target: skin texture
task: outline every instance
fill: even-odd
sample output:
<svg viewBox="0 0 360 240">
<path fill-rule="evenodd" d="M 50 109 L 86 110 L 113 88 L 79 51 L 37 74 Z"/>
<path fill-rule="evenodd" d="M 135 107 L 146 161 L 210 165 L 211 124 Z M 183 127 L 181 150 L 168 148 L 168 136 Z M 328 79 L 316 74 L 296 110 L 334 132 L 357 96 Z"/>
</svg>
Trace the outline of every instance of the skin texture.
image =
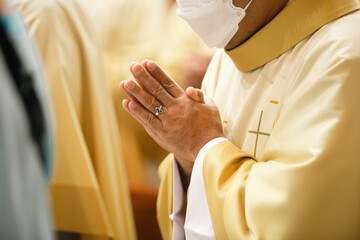
<svg viewBox="0 0 360 240">
<path fill-rule="evenodd" d="M 207 142 L 216 137 L 223 136 L 221 122 L 219 113 L 214 103 L 209 99 L 204 100 L 201 91 L 192 88 L 188 88 L 187 93 L 169 77 L 162 70 L 158 65 L 150 61 L 143 61 L 142 64 L 134 63 L 131 68 L 132 73 L 139 86 L 130 80 L 124 81 L 120 83 L 120 87 L 133 101 L 123 100 L 123 107 L 141 123 L 153 139 L 161 146 L 170 152 L 174 153 L 175 157 L 181 164 L 184 169 L 191 171 L 192 166 L 197 154 L 200 150 Z M 155 107 L 162 105 L 164 113 L 156 117 L 155 114 Z M 198 101 L 194 101 L 188 97 L 188 94 Z M 201 123 L 202 128 L 199 128 L 199 124 L 194 124 L 194 122 Z M 204 127 L 209 128 L 208 131 L 203 131 Z"/>
<path fill-rule="evenodd" d="M 246 11 L 246 15 L 244 19 L 239 23 L 239 30 L 232 39 L 226 46 L 225 49 L 230 50 L 236 47 L 245 41 L 275 17 L 286 5 L 288 2 L 288 0 L 253 0 L 252 2 Z M 244 8 L 249 2 L 249 0 L 233 0 L 233 3 L 235 6 Z"/>
<path fill-rule="evenodd" d="M 185 91 L 172 80 L 155 62 L 145 60 L 140 64 L 135 62 L 131 65 L 130 69 L 138 85 L 130 80 L 125 80 L 120 83 L 120 89 L 130 98 L 123 101 L 123 108 L 142 124 L 151 137 L 161 146 L 168 151 L 173 153 L 180 168 L 180 173 L 185 191 L 188 186 L 194 162 L 198 153 L 206 143 L 215 138 L 224 136 L 219 112 L 215 104 L 203 94 L 200 90 L 189 87 Z M 239 25 L 239 30 L 226 47 L 228 49 L 238 46 L 252 35 L 281 11 L 289 0 L 254 0 L 247 11 L 247 15 Z M 248 0 L 234 0 L 235 6 L 244 7 L 248 2 Z M 161 105 L 164 112 L 158 116 L 155 116 L 155 107 L 159 107 Z"/>
</svg>

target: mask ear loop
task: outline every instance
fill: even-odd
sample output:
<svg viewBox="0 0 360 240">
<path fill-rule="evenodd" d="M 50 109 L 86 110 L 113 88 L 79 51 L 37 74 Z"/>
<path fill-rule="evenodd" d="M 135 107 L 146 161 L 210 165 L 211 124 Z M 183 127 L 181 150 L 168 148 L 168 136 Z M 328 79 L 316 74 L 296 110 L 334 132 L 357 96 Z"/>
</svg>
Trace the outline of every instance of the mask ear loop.
<svg viewBox="0 0 360 240">
<path fill-rule="evenodd" d="M 250 0 L 249 2 L 244 9 L 244 11 L 246 11 L 248 7 L 249 7 L 253 0 Z"/>
<path fill-rule="evenodd" d="M 232 6 L 233 7 L 237 9 L 241 9 L 245 11 L 243 12 L 245 12 L 252 2 L 254 0 L 250 0 L 246 6 L 245 7 L 245 8 L 238 7 L 233 4 L 233 0 L 230 0 L 230 2 Z M 224 0 L 222 1 L 225 2 Z"/>
</svg>

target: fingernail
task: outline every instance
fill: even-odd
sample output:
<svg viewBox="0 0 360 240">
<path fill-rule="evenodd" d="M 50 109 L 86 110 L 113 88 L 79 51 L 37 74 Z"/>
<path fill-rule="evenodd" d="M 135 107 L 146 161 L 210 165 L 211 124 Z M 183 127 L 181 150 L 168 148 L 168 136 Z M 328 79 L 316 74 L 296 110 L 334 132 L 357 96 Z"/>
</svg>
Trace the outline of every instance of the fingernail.
<svg viewBox="0 0 360 240">
<path fill-rule="evenodd" d="M 119 84 L 119 88 L 121 88 L 122 83 L 124 86 L 127 80 L 122 80 Z"/>
<path fill-rule="evenodd" d="M 195 87 L 190 86 L 185 89 L 187 90 L 185 91 L 196 92 L 194 88 Z"/>
<path fill-rule="evenodd" d="M 125 83 L 125 87 L 128 89 L 133 89 L 135 85 L 133 81 L 131 80 L 127 80 Z"/>
<path fill-rule="evenodd" d="M 141 65 L 137 63 L 134 65 L 133 64 L 132 71 L 136 74 L 138 74 L 142 72 L 143 70 Z"/>
<path fill-rule="evenodd" d="M 132 68 L 136 63 L 137 62 L 135 62 L 131 62 L 130 67 L 131 70 Z"/>
<path fill-rule="evenodd" d="M 156 64 L 154 62 L 150 61 L 149 61 L 147 65 L 147 68 L 151 71 L 155 70 L 156 66 Z"/>
</svg>

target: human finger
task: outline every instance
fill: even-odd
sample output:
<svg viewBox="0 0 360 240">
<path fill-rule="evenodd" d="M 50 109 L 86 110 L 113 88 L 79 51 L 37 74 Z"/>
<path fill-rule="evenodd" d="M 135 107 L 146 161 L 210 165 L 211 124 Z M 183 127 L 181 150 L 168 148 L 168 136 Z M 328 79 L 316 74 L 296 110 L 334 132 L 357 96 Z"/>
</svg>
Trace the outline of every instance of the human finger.
<svg viewBox="0 0 360 240">
<path fill-rule="evenodd" d="M 136 119 L 145 127 L 152 131 L 157 132 L 161 130 L 162 128 L 162 124 L 159 118 L 158 118 L 153 114 L 145 109 L 144 107 L 137 103 L 136 102 L 125 99 L 124 101 L 123 99 L 123 105 L 124 109 L 128 112 Z"/>
<path fill-rule="evenodd" d="M 164 105 L 167 103 L 171 103 L 173 99 L 173 98 L 160 83 L 153 78 L 141 64 L 135 63 L 137 64 L 132 65 L 131 70 L 132 73 L 134 77 L 137 81 L 146 91 L 157 99 Z"/>
<path fill-rule="evenodd" d="M 145 59 L 141 61 L 141 65 L 142 65 L 146 68 L 147 67 L 147 63 L 150 61 L 147 59 Z"/>
<path fill-rule="evenodd" d="M 140 102 L 129 92 L 127 90 L 124 85 L 126 81 L 126 80 L 122 81 L 121 81 L 119 85 L 119 87 L 126 95 L 129 99 L 138 103 Z"/>
<path fill-rule="evenodd" d="M 132 114 L 130 109 L 129 107 L 129 103 L 132 101 L 128 99 L 123 99 L 122 101 L 122 105 L 125 110 L 126 111 L 133 117 L 145 128 L 152 129 L 147 125 L 148 124 L 144 122 L 136 115 Z"/>
<path fill-rule="evenodd" d="M 186 93 L 188 97 L 194 101 L 201 103 L 205 103 L 203 92 L 199 89 L 196 89 L 192 87 L 189 87 L 186 89 Z"/>
<path fill-rule="evenodd" d="M 159 65 L 152 61 L 145 61 L 146 65 L 146 68 L 153 78 L 157 80 L 164 88 L 168 92 L 174 97 L 177 98 L 183 95 L 184 94 L 184 90 L 168 75 L 163 71 Z"/>
<path fill-rule="evenodd" d="M 213 107 L 217 108 L 217 106 L 213 99 L 210 98 L 206 95 L 204 95 L 204 99 L 205 105 L 208 105 L 209 107 Z"/>
<path fill-rule="evenodd" d="M 131 115 L 142 125 L 149 135 L 153 137 L 154 139 L 158 139 L 159 138 L 159 134 L 153 129 L 152 128 L 152 127 L 148 125 L 149 124 L 144 122 L 136 115 L 132 114 L 129 108 L 130 99 L 123 99 L 122 104 L 124 109 Z"/>
<path fill-rule="evenodd" d="M 136 83 L 130 80 L 126 80 L 124 84 L 125 89 L 133 96 L 137 99 L 140 104 L 150 112 L 160 117 L 160 115 L 163 111 L 163 107 L 162 105 L 156 98 L 145 91 L 139 86 L 135 84 Z"/>
</svg>

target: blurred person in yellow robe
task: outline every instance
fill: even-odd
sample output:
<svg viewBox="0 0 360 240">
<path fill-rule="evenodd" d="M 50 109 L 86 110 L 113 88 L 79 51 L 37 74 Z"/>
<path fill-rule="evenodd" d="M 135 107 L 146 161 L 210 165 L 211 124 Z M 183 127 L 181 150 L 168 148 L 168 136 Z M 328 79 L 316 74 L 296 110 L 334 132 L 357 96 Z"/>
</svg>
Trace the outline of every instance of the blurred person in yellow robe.
<svg viewBox="0 0 360 240">
<path fill-rule="evenodd" d="M 57 125 L 56 134 L 56 162 L 54 176 L 51 182 L 51 196 L 54 213 L 56 230 L 80 234 L 81 239 L 136 239 L 131 205 L 126 174 L 121 153 L 121 147 L 116 119 L 110 93 L 103 71 L 99 49 L 87 17 L 77 1 L 37 0 L 14 0 L 15 5 L 22 13 L 41 55 L 51 90 L 51 96 L 54 107 Z"/>
<path fill-rule="evenodd" d="M 121 102 L 126 96 L 117 89 L 121 80 L 132 78 L 129 69 L 130 63 L 145 58 L 157 60 L 170 73 L 174 76 L 178 76 L 179 82 L 182 86 L 186 87 L 190 85 L 199 87 L 210 60 L 212 52 L 201 40 L 186 23 L 175 14 L 176 6 L 175 1 L 170 0 L 106 0 L 102 1 L 92 0 L 82 0 L 91 17 L 96 33 L 100 40 L 102 48 L 105 68 L 112 92 L 123 148 L 127 150 L 123 152 L 130 184 L 134 187 L 148 185 L 157 187 L 158 181 L 156 170 L 161 160 L 167 153 L 154 142 L 146 133 L 142 126 L 131 118 L 121 107 Z"/>
</svg>

